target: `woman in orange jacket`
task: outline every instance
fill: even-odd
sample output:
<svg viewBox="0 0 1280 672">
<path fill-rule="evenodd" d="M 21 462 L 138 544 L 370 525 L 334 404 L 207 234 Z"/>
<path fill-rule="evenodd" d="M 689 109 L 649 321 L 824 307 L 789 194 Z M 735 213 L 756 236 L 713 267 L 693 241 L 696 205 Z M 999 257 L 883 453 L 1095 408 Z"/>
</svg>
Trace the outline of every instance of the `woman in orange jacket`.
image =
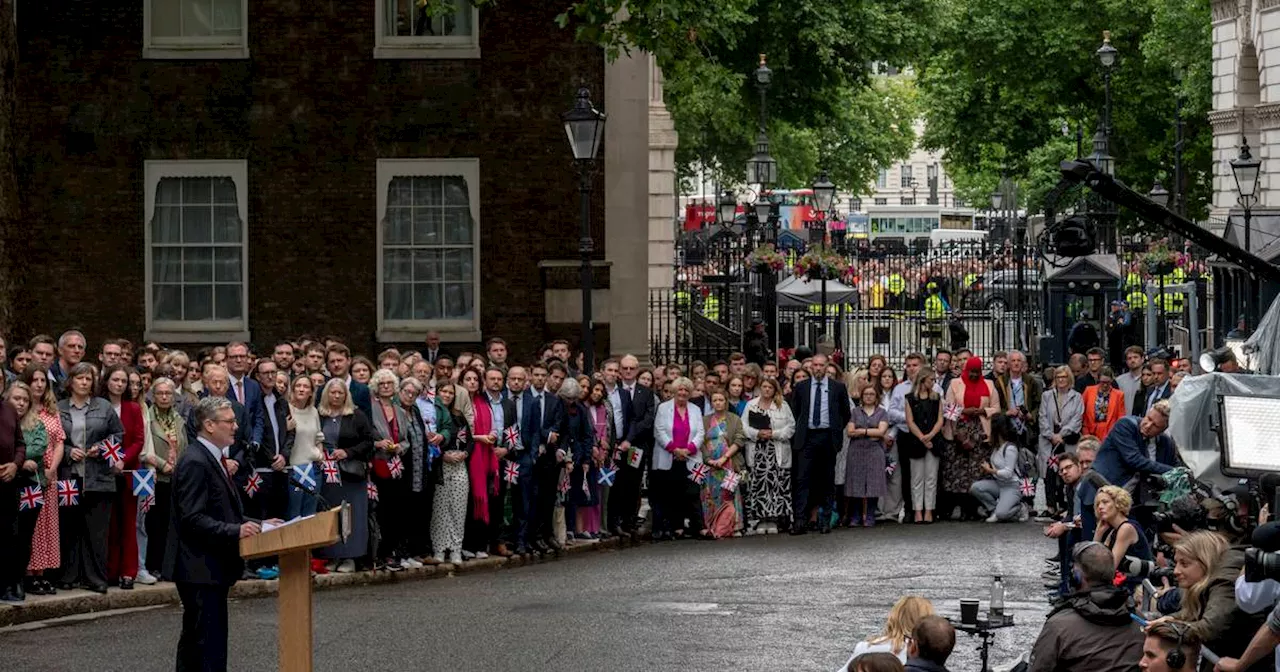
<svg viewBox="0 0 1280 672">
<path fill-rule="evenodd" d="M 1125 415 L 1124 393 L 1114 385 L 1114 371 L 1109 367 L 1103 367 L 1098 376 L 1098 384 L 1087 387 L 1083 394 L 1084 415 L 1083 420 L 1083 433 L 1103 440 L 1117 421 Z"/>
</svg>

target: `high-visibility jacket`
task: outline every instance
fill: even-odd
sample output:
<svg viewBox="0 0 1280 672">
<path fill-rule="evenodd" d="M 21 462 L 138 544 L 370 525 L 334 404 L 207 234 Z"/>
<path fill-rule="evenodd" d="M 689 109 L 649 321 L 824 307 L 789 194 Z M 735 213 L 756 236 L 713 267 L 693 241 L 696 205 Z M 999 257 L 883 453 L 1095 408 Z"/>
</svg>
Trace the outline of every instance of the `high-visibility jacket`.
<svg viewBox="0 0 1280 672">
<path fill-rule="evenodd" d="M 1129 290 L 1137 289 L 1140 291 L 1143 285 L 1142 278 L 1140 274 L 1131 271 L 1126 276 L 1124 284 L 1124 289 Z"/>
<path fill-rule="evenodd" d="M 677 290 L 674 294 L 675 304 L 678 308 L 687 309 L 690 305 L 690 293 L 684 290 Z"/>
<path fill-rule="evenodd" d="M 870 297 L 870 304 L 871 308 L 881 309 L 885 307 L 885 287 L 878 283 L 872 285 L 869 291 Z"/>
<path fill-rule="evenodd" d="M 1183 308 L 1184 296 L 1179 292 L 1165 292 L 1162 305 L 1165 312 L 1181 312 Z M 1180 284 L 1186 281 L 1186 275 L 1182 268 L 1178 267 L 1171 272 L 1162 277 L 1164 285 Z"/>
<path fill-rule="evenodd" d="M 944 318 L 946 314 L 945 304 L 939 294 L 930 294 L 925 301 L 925 317 L 929 320 L 939 320 Z"/>
<path fill-rule="evenodd" d="M 977 280 L 977 275 L 973 273 L 969 273 L 964 276 L 963 283 L 966 288 L 973 287 Z"/>
<path fill-rule="evenodd" d="M 889 292 L 896 297 L 902 293 L 906 287 L 906 282 L 902 275 L 897 273 L 893 273 L 888 278 L 886 285 Z"/>
<path fill-rule="evenodd" d="M 1131 310 L 1144 310 L 1147 305 L 1147 295 L 1140 290 L 1136 290 L 1129 293 L 1125 299 Z"/>
<path fill-rule="evenodd" d="M 839 303 L 834 304 L 828 304 L 826 307 L 827 316 L 838 316 L 839 312 Z M 821 304 L 815 304 L 808 306 L 808 312 L 812 315 L 822 315 L 822 308 Z"/>
<path fill-rule="evenodd" d="M 718 321 L 719 317 L 719 299 L 714 293 L 706 297 L 703 304 L 703 313 L 709 320 Z"/>
</svg>

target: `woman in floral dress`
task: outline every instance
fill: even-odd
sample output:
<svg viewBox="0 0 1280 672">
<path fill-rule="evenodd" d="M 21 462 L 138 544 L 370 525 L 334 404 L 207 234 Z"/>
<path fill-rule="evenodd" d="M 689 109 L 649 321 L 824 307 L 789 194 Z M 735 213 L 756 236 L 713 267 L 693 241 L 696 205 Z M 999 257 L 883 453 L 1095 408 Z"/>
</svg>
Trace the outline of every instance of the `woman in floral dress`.
<svg viewBox="0 0 1280 672">
<path fill-rule="evenodd" d="M 47 444 L 41 463 L 40 484 L 43 489 L 44 502 L 37 519 L 28 569 L 32 576 L 32 594 L 56 594 L 56 589 L 51 582 L 42 578 L 44 571 L 58 568 L 61 564 L 57 490 L 57 470 L 63 459 L 65 435 L 56 405 L 56 397 L 48 381 L 47 370 L 43 365 L 32 363 L 22 377 L 28 387 L 35 412 L 44 428 Z M 28 457 L 32 451 L 28 445 Z"/>
<path fill-rule="evenodd" d="M 947 419 L 944 425 L 944 442 L 940 484 L 949 497 L 941 510 L 949 512 L 959 504 L 965 517 L 977 519 L 977 502 L 968 494 L 972 484 L 985 476 L 981 466 L 990 458 L 991 448 L 988 441 L 990 417 L 999 412 L 999 400 L 993 382 L 982 377 L 982 360 L 975 355 L 965 361 L 961 377 L 951 381 L 946 396 L 944 415 Z"/>
<path fill-rule="evenodd" d="M 722 391 L 717 390 L 711 397 L 713 412 L 704 417 L 705 439 L 701 447 L 703 462 L 708 468 L 700 489 L 700 498 L 705 529 L 702 533 L 718 539 L 741 532 L 745 522 L 741 492 L 737 485 L 725 487 L 731 471 L 736 479 L 740 479 L 745 461 L 740 451 L 745 442 L 741 421 L 735 412 L 729 411 L 728 396 Z"/>
<path fill-rule="evenodd" d="M 756 526 L 764 525 L 773 526 L 773 531 L 781 531 L 788 527 L 792 509 L 790 480 L 791 456 L 790 440 L 795 432 L 795 421 L 789 405 L 782 396 L 779 384 L 775 379 L 764 378 L 759 385 L 760 396 L 748 402 L 743 419 L 748 467 L 750 471 L 749 488 L 746 505 L 748 519 L 755 521 Z M 753 414 L 757 416 L 754 426 L 752 419 Z"/>
</svg>

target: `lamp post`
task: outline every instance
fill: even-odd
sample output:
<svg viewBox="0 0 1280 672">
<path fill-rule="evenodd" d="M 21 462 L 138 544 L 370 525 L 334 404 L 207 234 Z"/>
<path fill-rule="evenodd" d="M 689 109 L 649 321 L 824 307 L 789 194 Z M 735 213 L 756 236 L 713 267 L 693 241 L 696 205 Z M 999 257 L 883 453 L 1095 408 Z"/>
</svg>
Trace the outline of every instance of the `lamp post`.
<svg viewBox="0 0 1280 672">
<path fill-rule="evenodd" d="M 829 180 L 825 170 L 820 173 L 818 179 L 811 185 L 815 202 L 815 207 L 818 212 L 822 228 L 824 241 L 827 228 L 827 218 L 831 216 L 836 193 L 836 185 Z M 820 339 L 826 335 L 827 317 L 827 279 L 825 269 L 821 274 L 821 300 Z"/>
<path fill-rule="evenodd" d="M 1257 192 L 1261 165 L 1260 161 L 1252 157 L 1246 137 L 1242 139 L 1242 144 L 1239 156 L 1230 162 L 1238 192 L 1238 202 L 1243 209 L 1244 219 L 1244 250 L 1251 252 L 1251 209 L 1257 201 Z M 1254 323 L 1254 314 L 1255 294 L 1251 285 L 1245 296 L 1245 310 L 1246 324 L 1252 327 Z"/>
<path fill-rule="evenodd" d="M 766 65 L 766 56 L 762 52 L 759 59 L 759 64 L 753 76 L 760 98 L 760 106 L 758 130 L 754 156 L 746 163 L 747 182 L 759 185 L 762 191 L 777 182 L 777 164 L 769 152 L 769 141 L 766 130 L 767 122 L 767 92 L 771 84 L 772 72 Z"/>
<path fill-rule="evenodd" d="M 1111 77 L 1118 58 L 1118 50 L 1110 43 L 1111 31 L 1103 31 L 1103 44 L 1094 52 L 1102 69 L 1104 88 L 1104 103 L 1099 122 L 1093 141 L 1093 152 L 1088 159 L 1100 171 L 1114 176 L 1114 159 L 1109 152 L 1111 129 Z M 1100 252 L 1114 252 L 1116 207 L 1111 202 L 1091 194 L 1089 210 Z"/>
<path fill-rule="evenodd" d="M 579 177 L 580 211 L 580 234 L 579 251 L 581 259 L 580 277 L 582 288 L 582 327 L 581 344 L 585 373 L 590 376 L 593 368 L 594 342 L 592 319 L 592 278 L 591 255 L 593 251 L 593 242 L 590 232 L 590 197 L 599 149 L 603 141 L 606 115 L 593 107 L 588 89 L 580 87 L 573 108 L 562 116 L 563 122 Z"/>
</svg>

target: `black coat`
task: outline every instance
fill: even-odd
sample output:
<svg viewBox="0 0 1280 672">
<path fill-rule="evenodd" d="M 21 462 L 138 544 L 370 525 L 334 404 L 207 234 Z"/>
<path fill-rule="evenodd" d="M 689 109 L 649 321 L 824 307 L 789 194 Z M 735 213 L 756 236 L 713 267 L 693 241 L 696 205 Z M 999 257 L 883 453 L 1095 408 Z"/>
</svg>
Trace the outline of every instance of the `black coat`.
<svg viewBox="0 0 1280 672">
<path fill-rule="evenodd" d="M 288 429 L 288 420 L 290 416 L 290 405 L 284 397 L 277 395 L 273 407 L 279 431 L 272 431 L 270 415 L 266 407 L 267 398 L 264 394 L 262 398 L 262 406 L 261 412 L 263 427 L 262 441 L 257 454 L 251 456 L 255 467 L 269 467 L 277 453 L 284 457 L 286 465 L 289 463 L 291 450 L 296 434 L 295 430 Z"/>
<path fill-rule="evenodd" d="M 205 445 L 197 440 L 191 443 L 178 460 L 172 481 L 172 505 L 165 558 L 164 575 L 179 583 L 225 586 L 233 585 L 242 575 L 244 564 L 239 552 L 239 527 L 245 521 L 238 490 L 227 477 L 222 464 L 213 456 Z"/>
<path fill-rule="evenodd" d="M 830 431 L 832 453 L 838 453 L 842 446 L 846 426 L 851 420 L 851 411 L 847 387 L 840 381 L 828 378 L 826 387 L 828 396 L 828 424 Z M 793 446 L 803 447 L 807 438 L 808 426 L 812 411 L 810 401 L 813 379 L 806 379 L 795 386 L 791 401 L 792 411 L 796 421 L 796 429 L 793 439 Z"/>
<path fill-rule="evenodd" d="M 652 448 L 654 440 L 654 423 L 656 415 L 657 402 L 654 393 L 648 388 L 638 384 L 634 388 L 633 394 L 628 395 L 623 389 L 624 434 L 627 440 L 631 445 L 646 449 Z"/>
<path fill-rule="evenodd" d="M 369 461 L 373 458 L 374 452 L 375 432 L 369 417 L 357 407 L 352 414 L 339 416 L 339 431 L 336 445 L 325 447 L 330 452 L 341 449 L 347 453 L 347 457 L 337 462 L 344 482 L 355 482 L 365 480 Z M 322 428 L 331 419 L 321 415 Z"/>
</svg>

